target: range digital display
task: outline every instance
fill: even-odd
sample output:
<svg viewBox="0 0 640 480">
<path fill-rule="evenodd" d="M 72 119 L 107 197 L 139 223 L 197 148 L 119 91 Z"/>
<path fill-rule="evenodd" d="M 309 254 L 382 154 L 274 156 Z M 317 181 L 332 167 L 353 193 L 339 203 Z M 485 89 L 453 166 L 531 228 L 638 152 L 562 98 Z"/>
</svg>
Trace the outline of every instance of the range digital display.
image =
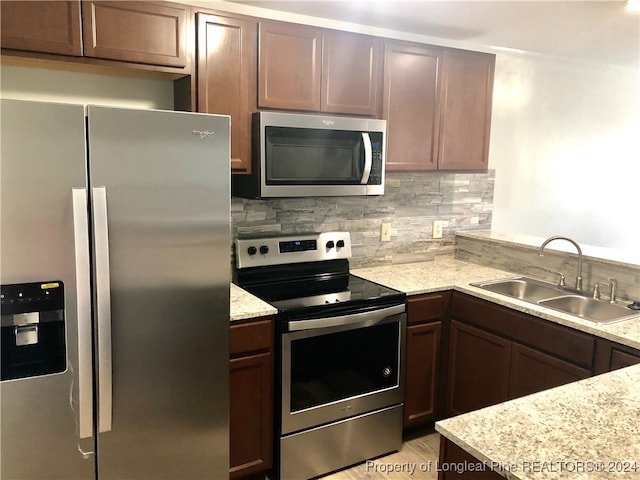
<svg viewBox="0 0 640 480">
<path fill-rule="evenodd" d="M 279 242 L 279 247 L 280 253 L 298 252 L 305 251 L 313 250 L 317 250 L 317 242 L 314 238 L 314 240 L 303 240 L 285 241 Z"/>
</svg>

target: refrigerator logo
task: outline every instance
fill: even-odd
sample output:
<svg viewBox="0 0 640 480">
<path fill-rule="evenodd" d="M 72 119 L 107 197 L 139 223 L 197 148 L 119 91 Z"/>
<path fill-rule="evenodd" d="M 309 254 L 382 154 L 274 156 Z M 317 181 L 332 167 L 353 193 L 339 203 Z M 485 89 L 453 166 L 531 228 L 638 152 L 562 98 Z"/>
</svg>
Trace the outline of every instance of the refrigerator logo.
<svg viewBox="0 0 640 480">
<path fill-rule="evenodd" d="M 328 126 L 333 125 L 334 123 L 334 121 L 328 120 L 323 120 L 322 123 Z"/>
<path fill-rule="evenodd" d="M 202 130 L 197 130 L 195 129 L 191 131 L 194 136 L 197 136 L 202 139 L 210 137 L 213 137 L 215 133 L 214 131 Z"/>
</svg>

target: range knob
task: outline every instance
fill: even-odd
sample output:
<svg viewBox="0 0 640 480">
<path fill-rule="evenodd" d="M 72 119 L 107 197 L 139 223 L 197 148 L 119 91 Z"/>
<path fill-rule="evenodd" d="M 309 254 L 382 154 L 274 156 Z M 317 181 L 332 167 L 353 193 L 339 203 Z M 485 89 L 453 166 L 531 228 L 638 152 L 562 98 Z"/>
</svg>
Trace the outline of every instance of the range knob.
<svg viewBox="0 0 640 480">
<path fill-rule="evenodd" d="M 249 248 L 248 246 L 247 253 L 250 255 L 255 255 L 257 252 L 257 248 L 254 246 L 250 246 Z"/>
<path fill-rule="evenodd" d="M 326 247 L 327 249 L 331 249 L 335 247 L 334 241 L 331 240 L 326 242 Z"/>
<path fill-rule="evenodd" d="M 346 245 L 345 244 L 344 240 L 338 240 L 337 245 L 338 248 L 342 248 Z"/>
<path fill-rule="evenodd" d="M 267 254 L 269 251 L 269 247 L 265 245 L 261 245 L 259 250 L 261 254 Z"/>
</svg>

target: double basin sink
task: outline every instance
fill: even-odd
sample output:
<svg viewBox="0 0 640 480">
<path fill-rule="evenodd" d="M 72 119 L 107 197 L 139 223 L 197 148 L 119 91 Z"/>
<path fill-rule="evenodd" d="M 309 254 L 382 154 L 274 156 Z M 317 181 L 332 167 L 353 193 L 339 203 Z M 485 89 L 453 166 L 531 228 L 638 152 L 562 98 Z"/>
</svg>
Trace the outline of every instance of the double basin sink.
<svg viewBox="0 0 640 480">
<path fill-rule="evenodd" d="M 600 324 L 609 324 L 640 317 L 640 312 L 631 309 L 624 305 L 593 298 L 580 292 L 560 287 L 538 280 L 525 277 L 511 278 L 474 283 L 471 285 L 496 293 L 501 294 L 579 317 Z"/>
</svg>

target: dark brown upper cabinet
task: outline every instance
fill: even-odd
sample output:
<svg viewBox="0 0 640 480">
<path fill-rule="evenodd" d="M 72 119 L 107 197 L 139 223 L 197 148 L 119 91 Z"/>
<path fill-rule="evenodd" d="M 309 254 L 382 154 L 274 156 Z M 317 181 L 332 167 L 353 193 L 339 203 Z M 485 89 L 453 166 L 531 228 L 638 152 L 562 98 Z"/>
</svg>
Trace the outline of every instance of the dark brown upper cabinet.
<svg viewBox="0 0 640 480">
<path fill-rule="evenodd" d="M 197 16 L 197 103 L 199 112 L 231 115 L 231 169 L 239 173 L 251 173 L 251 113 L 256 110 L 256 70 L 257 20 L 248 18 L 241 18 L 203 13 L 199 12 Z"/>
<path fill-rule="evenodd" d="M 188 19 L 191 8 L 185 5 L 154 2 L 84 1 L 82 7 L 83 11 L 84 55 L 88 57 L 182 68 L 188 66 Z"/>
<path fill-rule="evenodd" d="M 323 55 L 320 111 L 325 112 L 374 116 L 378 116 L 380 112 L 382 75 L 383 45 L 381 39 L 363 35 L 332 31 L 326 31 L 323 35 Z"/>
<path fill-rule="evenodd" d="M 382 41 L 378 38 L 343 32 L 330 31 L 302 25 L 264 21 L 259 24 L 258 107 L 265 108 L 375 116 L 379 116 L 382 73 Z"/>
<path fill-rule="evenodd" d="M 10 49 L 76 56 L 82 56 L 82 33 L 80 0 L 70 1 L 10 1 L 0 2 L 0 14 L 1 18 L 0 41 L 3 49 Z"/>
<path fill-rule="evenodd" d="M 320 111 L 320 93 L 322 50 L 322 31 L 301 25 L 270 22 L 259 22 L 258 106 L 264 108 L 277 108 L 297 110 Z"/>
<path fill-rule="evenodd" d="M 491 113 L 494 75 L 495 55 L 478 52 L 450 49 L 444 49 L 442 61 L 442 80 L 439 139 L 438 146 L 438 168 L 446 170 L 482 170 L 487 168 L 491 119 Z"/>
<path fill-rule="evenodd" d="M 388 120 L 387 153 L 387 169 L 395 170 L 486 170 L 488 163 L 488 155 L 495 56 L 490 54 L 445 48 L 398 41 L 388 41 L 385 50 L 383 117 Z"/>
<path fill-rule="evenodd" d="M 383 118 L 387 120 L 387 138 L 386 165 L 388 170 L 437 170 L 437 142 L 439 121 L 438 108 L 438 75 L 442 52 L 438 48 L 403 42 L 389 41 L 385 47 Z"/>
</svg>

